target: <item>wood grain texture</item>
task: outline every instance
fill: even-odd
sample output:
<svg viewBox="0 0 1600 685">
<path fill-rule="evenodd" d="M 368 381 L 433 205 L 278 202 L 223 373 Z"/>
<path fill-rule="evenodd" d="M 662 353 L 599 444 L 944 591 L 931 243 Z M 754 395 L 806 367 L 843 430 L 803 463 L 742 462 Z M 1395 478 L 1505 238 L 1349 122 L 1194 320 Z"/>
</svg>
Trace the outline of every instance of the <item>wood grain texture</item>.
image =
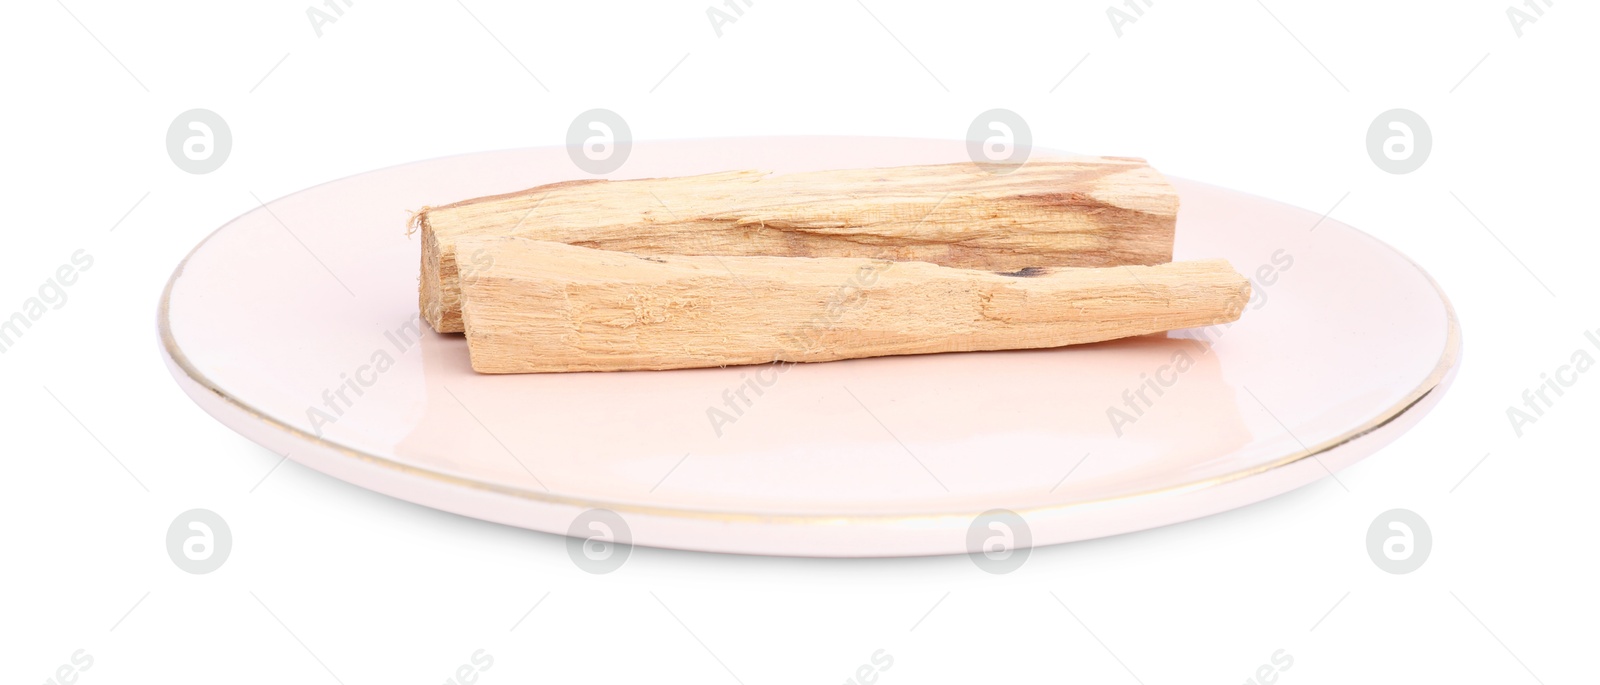
<svg viewBox="0 0 1600 685">
<path fill-rule="evenodd" d="M 460 240 L 492 236 L 518 236 L 614 251 L 666 255 L 847 257 L 912 261 L 995 271 L 1012 271 L 1032 267 L 1156 264 L 1171 261 L 1178 198 L 1163 176 L 1140 159 L 1074 157 L 1035 159 L 1019 167 L 980 166 L 968 163 L 773 175 L 753 170 L 677 178 L 572 181 L 421 210 L 412 219 L 423 235 L 419 304 L 425 319 L 439 332 L 461 332 L 459 277 L 477 267 L 483 256 L 459 251 Z"/>
<path fill-rule="evenodd" d="M 475 239 L 461 243 L 489 256 L 491 265 L 463 283 L 463 313 L 473 369 L 486 373 L 510 373 L 695 368 L 783 361 L 810 362 L 900 354 L 1053 347 L 1236 321 L 1249 297 L 1250 285 L 1223 260 L 1096 268 L 1026 268 L 1007 274 L 925 263 L 830 257 L 700 256 L 639 255 L 512 237 Z"/>
</svg>

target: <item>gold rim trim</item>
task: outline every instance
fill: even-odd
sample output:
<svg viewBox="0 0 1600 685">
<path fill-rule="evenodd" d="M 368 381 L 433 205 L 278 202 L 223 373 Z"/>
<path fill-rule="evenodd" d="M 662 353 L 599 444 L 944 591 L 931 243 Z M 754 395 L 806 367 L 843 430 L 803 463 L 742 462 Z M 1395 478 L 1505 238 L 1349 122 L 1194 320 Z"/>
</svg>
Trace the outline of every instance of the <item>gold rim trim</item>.
<svg viewBox="0 0 1600 685">
<path fill-rule="evenodd" d="M 243 213 L 211 232 L 184 257 L 167 281 L 158 306 L 158 329 L 164 353 L 189 379 L 243 413 L 295 438 L 355 459 L 444 484 L 465 487 L 547 504 L 593 509 L 602 509 L 654 516 L 721 521 L 798 524 L 892 523 L 950 518 L 970 519 L 983 513 L 978 511 L 900 515 L 880 514 L 757 514 L 686 509 L 594 500 L 533 491 L 437 472 L 347 447 L 306 432 L 273 417 L 224 390 L 193 365 L 176 341 L 170 326 L 170 302 L 173 289 L 188 264 L 211 239 L 236 222 L 261 210 L 257 208 Z M 1400 256 L 1431 285 L 1443 305 L 1448 324 L 1445 345 L 1434 368 L 1406 397 L 1357 428 L 1308 448 L 1249 468 L 1185 484 L 1086 501 L 1037 506 L 1014 510 L 1021 516 L 1040 516 L 1071 508 L 1093 506 L 1139 498 L 1151 498 L 1202 490 L 1245 479 L 1316 457 L 1383 428 L 1420 405 L 1448 377 L 1459 359 L 1461 336 L 1459 322 L 1449 298 L 1427 271 L 1390 245 L 1356 228 L 1345 226 Z M 432 160 L 426 160 L 365 172 L 318 184 L 283 197 L 289 197 L 350 178 Z"/>
</svg>

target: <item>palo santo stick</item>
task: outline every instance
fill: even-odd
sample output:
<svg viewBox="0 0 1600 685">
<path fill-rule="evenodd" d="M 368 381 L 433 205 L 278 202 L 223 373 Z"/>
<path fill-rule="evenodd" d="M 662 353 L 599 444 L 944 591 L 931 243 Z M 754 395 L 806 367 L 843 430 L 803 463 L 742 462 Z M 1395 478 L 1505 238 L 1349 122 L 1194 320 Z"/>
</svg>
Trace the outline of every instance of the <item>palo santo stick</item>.
<svg viewBox="0 0 1600 685">
<path fill-rule="evenodd" d="M 638 254 L 683 255 L 849 257 L 929 262 L 941 265 L 997 271 L 1050 266 L 1102 266 L 1170 262 L 1179 199 L 1161 174 L 1138 159 L 1078 157 L 1034 160 L 1005 174 L 969 163 L 768 175 L 764 172 L 741 171 L 680 178 L 574 181 L 420 210 L 412 219 L 423 235 L 419 304 L 425 319 L 439 332 L 461 332 L 459 274 L 471 271 L 483 256 L 460 252 L 457 243 L 467 238 L 510 235 Z"/>
<path fill-rule="evenodd" d="M 490 238 L 462 243 L 484 251 L 494 263 L 475 277 L 463 281 L 463 313 L 473 369 L 486 373 L 597 371 L 692 368 L 785 361 L 810 362 L 900 354 L 1053 347 L 1236 321 L 1249 297 L 1250 285 L 1224 259 L 1125 267 L 1030 269 L 1004 274 L 926 264 L 852 258 L 645 256 L 518 238 Z"/>
</svg>

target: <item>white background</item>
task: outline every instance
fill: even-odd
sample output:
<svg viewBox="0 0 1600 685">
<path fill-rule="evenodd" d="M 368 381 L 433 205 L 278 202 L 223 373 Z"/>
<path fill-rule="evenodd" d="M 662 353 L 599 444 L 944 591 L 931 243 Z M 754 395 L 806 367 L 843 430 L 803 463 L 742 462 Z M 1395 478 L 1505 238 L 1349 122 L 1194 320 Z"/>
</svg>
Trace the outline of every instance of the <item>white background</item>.
<svg viewBox="0 0 1600 685">
<path fill-rule="evenodd" d="M 1102 2 L 934 4 L 901 0 L 760 1 L 716 36 L 704 0 L 642 3 L 359 2 L 316 35 L 303 2 L 224 3 L 16 0 L 0 22 L 5 218 L 0 315 L 9 316 L 78 248 L 94 254 L 95 266 L 0 361 L 0 503 L 6 547 L 0 596 L 0 678 L 45 683 L 80 648 L 95 658 L 78 682 L 447 682 L 478 648 L 495 656 L 478 682 L 845 682 L 881 648 L 895 659 L 878 683 L 989 681 L 1016 677 L 1104 683 L 1247 682 L 1281 648 L 1295 660 L 1276 682 L 1569 682 L 1591 673 L 1597 603 L 1595 422 L 1600 373 L 1587 374 L 1519 439 L 1505 411 L 1571 355 L 1599 325 L 1595 248 L 1597 8 L 1561 1 L 1516 35 L 1505 1 L 1312 3 L 1281 0 L 1157 4 L 1116 36 Z M 574 115 L 598 106 L 622 113 L 637 139 L 779 134 L 857 134 L 961 138 L 977 112 L 1004 106 L 1026 116 L 1040 146 L 1147 158 L 1161 170 L 1282 200 L 1367 230 L 1417 260 L 1449 291 L 1465 329 L 1465 362 L 1448 396 L 1416 429 L 1339 477 L 1241 510 L 1163 529 L 1037 550 L 1017 573 L 991 577 L 964 557 L 847 561 L 741 557 L 638 549 L 618 573 L 593 577 L 572 565 L 562 538 L 479 522 L 386 498 L 286 462 L 214 422 L 181 394 L 159 361 L 153 325 L 156 298 L 173 265 L 208 232 L 263 200 L 365 170 L 453 153 L 561 143 Z M 189 576 L 168 560 L 163 537 L 174 515 L 197 506 L 220 512 L 232 526 L 235 549 L 219 572 Z M 1384 574 L 1369 560 L 1363 537 L 1376 514 L 1398 506 L 1420 513 L 1434 532 L 1433 556 L 1411 575 Z M 1366 156 L 1365 132 L 1377 113 L 1400 106 L 1422 114 L 1435 136 L 1430 160 L 1410 175 L 1385 174 Z M 202 106 L 230 122 L 235 149 L 218 172 L 182 173 L 165 154 L 166 128 L 178 113 Z"/>
</svg>

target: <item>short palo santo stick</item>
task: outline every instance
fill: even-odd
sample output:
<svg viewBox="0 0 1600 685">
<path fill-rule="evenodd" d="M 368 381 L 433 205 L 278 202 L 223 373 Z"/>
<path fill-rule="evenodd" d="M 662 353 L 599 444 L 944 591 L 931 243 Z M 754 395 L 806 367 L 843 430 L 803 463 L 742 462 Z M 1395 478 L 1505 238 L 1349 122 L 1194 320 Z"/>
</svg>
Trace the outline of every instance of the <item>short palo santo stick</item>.
<svg viewBox="0 0 1600 685">
<path fill-rule="evenodd" d="M 840 258 L 675 256 L 636 255 L 519 238 L 497 238 L 467 242 L 492 257 L 492 266 L 462 283 L 463 313 L 473 369 L 487 373 L 643 370 L 707 367 L 784 361 L 809 362 L 903 354 L 1052 347 L 1100 341 L 1236 320 L 1250 295 L 1250 284 L 1223 259 L 1128 267 L 1027 269 L 1005 274 L 924 263 Z"/>
<path fill-rule="evenodd" d="M 459 278 L 478 267 L 484 255 L 460 252 L 458 242 L 475 237 L 516 236 L 640 254 L 672 255 L 847 257 L 929 262 L 941 265 L 999 271 L 1048 266 L 1102 266 L 1163 263 L 1171 260 L 1178 197 L 1163 176 L 1140 159 L 1071 157 L 1035 159 L 1006 173 L 970 163 L 777 174 L 740 171 L 690 177 L 558 183 L 504 195 L 474 199 L 419 211 L 412 220 L 423 236 L 419 302 L 424 318 L 439 332 L 461 332 Z"/>
</svg>

